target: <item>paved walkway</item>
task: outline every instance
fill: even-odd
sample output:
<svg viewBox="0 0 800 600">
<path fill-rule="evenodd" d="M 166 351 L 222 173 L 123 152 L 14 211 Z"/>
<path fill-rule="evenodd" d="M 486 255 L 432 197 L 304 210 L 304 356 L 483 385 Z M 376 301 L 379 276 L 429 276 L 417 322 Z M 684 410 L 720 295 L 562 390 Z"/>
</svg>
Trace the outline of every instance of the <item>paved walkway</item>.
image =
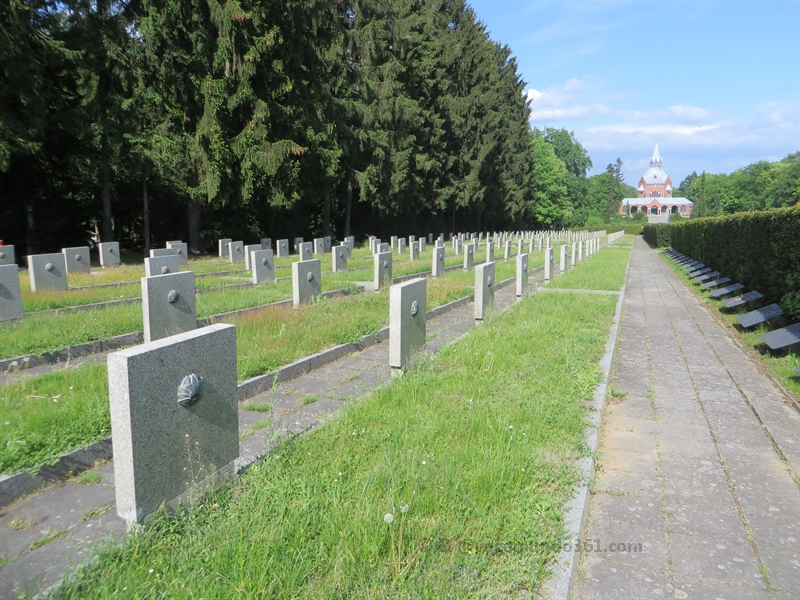
<svg viewBox="0 0 800 600">
<path fill-rule="evenodd" d="M 586 540 L 594 545 L 591 552 L 585 547 L 576 597 L 584 600 L 618 598 L 779 599 L 800 598 L 800 414 L 714 316 L 714 312 L 691 292 L 659 254 L 637 238 L 629 273 L 612 378 L 609 398 L 601 439 L 599 468 L 592 498 Z"/>
<path fill-rule="evenodd" d="M 81 484 L 75 479 L 50 487 L 0 510 L 0 559 L 15 558 L 12 563 L 0 567 L 0 599 L 18 598 L 15 590 L 20 589 L 32 594 L 45 589 L 59 581 L 67 568 L 88 561 L 93 554 L 92 544 L 106 537 L 118 540 L 125 534 L 124 522 L 116 516 L 115 503 L 113 460 L 93 470 L 100 476 L 98 483 Z M 274 446 L 283 437 L 299 434 L 322 423 L 347 403 L 388 382 L 391 376 L 388 364 L 389 344 L 384 341 L 276 387 L 273 392 L 251 398 L 242 404 L 239 411 L 241 438 L 239 464 L 248 464 Z M 433 353 L 468 332 L 475 324 L 472 302 L 427 321 L 427 352 Z M 516 302 L 513 282 L 495 293 L 495 310 L 504 310 Z M 252 404 L 271 405 L 272 409 L 264 412 L 243 409 Z M 530 278 L 532 286 L 544 276 L 539 269 Z M 303 403 L 308 396 L 315 396 L 315 402 Z"/>
</svg>

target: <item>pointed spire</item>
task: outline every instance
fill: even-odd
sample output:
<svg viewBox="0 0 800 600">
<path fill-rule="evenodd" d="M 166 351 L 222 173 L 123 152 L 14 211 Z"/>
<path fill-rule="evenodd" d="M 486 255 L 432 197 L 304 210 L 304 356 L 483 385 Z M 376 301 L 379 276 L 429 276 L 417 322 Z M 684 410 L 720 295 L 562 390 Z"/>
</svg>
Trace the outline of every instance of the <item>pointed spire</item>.
<svg viewBox="0 0 800 600">
<path fill-rule="evenodd" d="M 658 145 L 656 142 L 653 154 L 650 160 L 650 166 L 662 166 L 662 161 L 658 147 Z"/>
</svg>

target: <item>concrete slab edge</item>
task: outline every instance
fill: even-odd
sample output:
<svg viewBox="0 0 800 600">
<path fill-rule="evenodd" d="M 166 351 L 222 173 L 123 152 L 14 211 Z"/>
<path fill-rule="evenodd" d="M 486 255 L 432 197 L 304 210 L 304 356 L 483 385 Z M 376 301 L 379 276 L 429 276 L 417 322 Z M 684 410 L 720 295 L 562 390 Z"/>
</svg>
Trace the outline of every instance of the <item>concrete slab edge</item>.
<svg viewBox="0 0 800 600">
<path fill-rule="evenodd" d="M 589 486 L 595 471 L 595 458 L 590 456 L 579 460 L 576 465 L 581 474 L 581 481 L 574 495 L 566 505 L 564 524 L 567 535 L 566 539 L 552 567 L 553 573 L 542 585 L 540 596 L 549 600 L 571 600 L 577 580 L 580 552 L 576 546 L 576 541 L 581 540 L 585 532 L 591 497 Z M 626 286 L 624 284 L 619 293 L 614 316 L 605 347 L 604 354 L 599 363 L 603 373 L 602 380 L 594 390 L 593 399 L 594 409 L 589 416 L 591 427 L 587 428 L 584 433 L 588 449 L 593 453 L 597 450 L 599 439 L 599 429 L 607 391 L 619 329 L 619 325 Z M 626 283 L 630 264 L 630 256 L 625 275 Z"/>
</svg>

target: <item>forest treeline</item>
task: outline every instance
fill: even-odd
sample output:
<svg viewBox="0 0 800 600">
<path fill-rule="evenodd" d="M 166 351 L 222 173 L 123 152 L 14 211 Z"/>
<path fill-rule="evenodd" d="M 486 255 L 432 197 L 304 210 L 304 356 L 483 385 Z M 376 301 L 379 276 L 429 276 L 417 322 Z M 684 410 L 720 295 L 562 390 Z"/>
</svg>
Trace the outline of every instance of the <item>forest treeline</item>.
<svg viewBox="0 0 800 600">
<path fill-rule="evenodd" d="M 493 42 L 471 8 L 460 0 L 285 0 L 280 2 L 196 0 L 7 0 L 1 7 L 0 153 L 1 239 L 24 242 L 31 220 L 42 247 L 55 248 L 85 241 L 86 231 L 97 230 L 100 239 L 159 243 L 185 234 L 194 252 L 222 237 L 253 239 L 260 236 L 327 235 L 438 230 L 547 226 L 554 213 L 538 214 L 532 183 L 534 150 L 522 82 L 509 47 Z"/>
</svg>

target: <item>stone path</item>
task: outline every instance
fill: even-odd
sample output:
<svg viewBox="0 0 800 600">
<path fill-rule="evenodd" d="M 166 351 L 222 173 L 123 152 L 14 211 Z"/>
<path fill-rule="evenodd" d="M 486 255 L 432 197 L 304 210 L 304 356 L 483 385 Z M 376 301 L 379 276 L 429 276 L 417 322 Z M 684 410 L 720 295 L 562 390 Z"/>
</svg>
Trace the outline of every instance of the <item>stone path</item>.
<svg viewBox="0 0 800 600">
<path fill-rule="evenodd" d="M 99 483 L 80 484 L 73 479 L 46 489 L 0 510 L 0 559 L 15 558 L 11 563 L 0 567 L 0 599 L 17 598 L 17 588 L 33 594 L 59 582 L 66 568 L 86 562 L 93 556 L 92 544 L 106 538 L 119 540 L 125 533 L 124 522 L 116 516 L 114 487 L 113 460 L 105 464 L 92 470 L 99 475 Z M 385 341 L 278 386 L 273 391 L 250 399 L 240 405 L 239 419 L 242 438 L 239 463 L 248 464 L 271 448 L 283 437 L 299 434 L 322 423 L 345 404 L 388 382 L 391 376 L 388 364 L 389 344 Z M 468 332 L 475 324 L 472 302 L 428 321 L 427 351 L 433 353 Z M 495 293 L 495 309 L 503 310 L 516 302 L 513 282 Z M 263 412 L 243 409 L 253 404 L 271 407 Z M 538 269 L 530 279 L 533 285 L 544 276 Z M 310 395 L 317 399 L 305 404 Z"/>
<path fill-rule="evenodd" d="M 617 598 L 787 599 L 800 597 L 800 414 L 714 316 L 712 310 L 689 290 L 660 255 L 637 237 L 628 278 L 608 402 L 602 430 L 599 466 L 590 509 L 585 548 L 575 597 L 587 600 Z"/>
</svg>

